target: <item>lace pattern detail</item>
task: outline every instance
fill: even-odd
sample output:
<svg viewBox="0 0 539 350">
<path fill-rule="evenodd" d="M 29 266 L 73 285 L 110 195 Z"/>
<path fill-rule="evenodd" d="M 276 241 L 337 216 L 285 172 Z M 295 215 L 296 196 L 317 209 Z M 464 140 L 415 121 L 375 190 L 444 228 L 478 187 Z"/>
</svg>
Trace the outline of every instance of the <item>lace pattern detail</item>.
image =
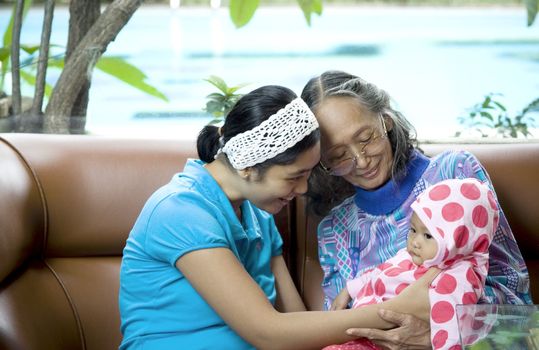
<svg viewBox="0 0 539 350">
<path fill-rule="evenodd" d="M 318 123 L 314 115 L 302 99 L 298 97 L 283 108 L 256 127 L 233 137 L 218 151 L 216 157 L 221 153 L 225 153 L 234 168 L 240 170 L 263 162 L 274 157 L 292 147 L 313 131 L 318 128 Z"/>
</svg>

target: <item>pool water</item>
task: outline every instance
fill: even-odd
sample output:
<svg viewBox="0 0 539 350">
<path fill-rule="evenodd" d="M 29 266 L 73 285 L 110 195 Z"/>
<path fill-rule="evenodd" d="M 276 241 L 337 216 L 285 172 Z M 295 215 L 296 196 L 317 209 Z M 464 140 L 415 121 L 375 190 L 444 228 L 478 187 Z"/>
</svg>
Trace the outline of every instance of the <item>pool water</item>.
<svg viewBox="0 0 539 350">
<path fill-rule="evenodd" d="M 309 28 L 298 7 L 280 7 L 260 8 L 247 26 L 236 30 L 229 19 L 227 9 L 195 8 L 171 9 L 167 6 L 143 5 L 107 49 L 106 55 L 121 55 L 146 73 L 149 81 L 169 97 L 169 103 L 148 96 L 98 71 L 94 71 L 88 112 L 87 129 L 93 134 L 115 134 L 160 136 L 194 137 L 200 128 L 211 119 L 202 113 L 208 95 L 216 89 L 203 80 L 211 75 L 221 76 L 229 84 L 250 83 L 239 92 L 246 92 L 261 85 L 276 84 L 288 86 L 299 94 L 308 79 L 329 69 L 340 69 L 363 77 L 389 92 L 397 106 L 416 127 L 420 138 L 427 139 L 451 137 L 458 128 L 457 118 L 485 95 L 492 92 L 504 94 L 502 100 L 512 116 L 539 95 L 539 24 L 527 28 L 525 7 L 472 8 L 342 7 L 326 7 L 321 17 L 315 16 Z M 22 43 L 39 42 L 42 9 L 32 8 L 22 29 Z M 67 40 L 68 8 L 57 7 L 51 42 L 63 45 Z M 9 15 L 9 8 L 0 8 L 0 31 Z"/>
</svg>

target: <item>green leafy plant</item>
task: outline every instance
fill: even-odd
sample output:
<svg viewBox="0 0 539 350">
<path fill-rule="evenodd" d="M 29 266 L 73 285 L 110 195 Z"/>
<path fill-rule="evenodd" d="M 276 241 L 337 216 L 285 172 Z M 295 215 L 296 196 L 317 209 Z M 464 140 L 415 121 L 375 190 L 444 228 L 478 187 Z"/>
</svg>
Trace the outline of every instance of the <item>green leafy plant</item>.
<svg viewBox="0 0 539 350">
<path fill-rule="evenodd" d="M 539 0 L 524 0 L 524 3 L 526 7 L 527 13 L 527 25 L 530 26 L 534 23 L 537 14 L 539 10 Z"/>
<path fill-rule="evenodd" d="M 532 305 L 514 305 L 517 310 L 521 308 L 521 312 L 503 312 L 496 315 L 497 321 L 492 324 L 487 334 L 485 334 L 479 339 L 472 344 L 464 345 L 462 349 L 471 350 L 486 350 L 509 349 L 539 349 L 539 311 L 534 311 L 530 314 L 526 314 L 526 308 L 536 308 Z"/>
<path fill-rule="evenodd" d="M 168 102 L 168 98 L 159 90 L 145 81 L 147 77 L 141 70 L 127 62 L 125 59 L 115 56 L 104 56 L 99 58 L 95 68 L 121 81 L 138 90 L 155 97 Z M 20 48 L 28 55 L 21 64 L 20 71 L 21 77 L 25 82 L 31 86 L 35 86 L 36 76 L 35 69 L 38 62 L 39 45 L 20 44 Z M 3 39 L 3 45 L 0 49 L 0 61 L 1 65 L 0 76 L 0 91 L 6 92 L 5 86 L 6 76 L 10 70 L 11 62 L 11 35 L 12 37 L 14 10 L 13 12 L 10 21 L 4 32 Z M 52 68 L 64 69 L 64 59 L 63 54 L 53 56 L 49 55 L 48 66 Z M 52 85 L 46 84 L 45 91 L 45 95 L 49 98 L 52 91 Z M 24 17 L 32 1 L 26 0 L 24 10 Z M 62 48 L 65 53 L 65 48 L 59 45 L 50 44 L 50 48 Z"/>
<path fill-rule="evenodd" d="M 237 28 L 244 26 L 251 20 L 259 5 L 260 0 L 230 0 L 229 7 L 229 12 L 231 20 Z M 322 0 L 296 0 L 303 13 L 308 25 L 311 25 L 311 18 L 312 14 L 322 15 Z"/>
<path fill-rule="evenodd" d="M 207 95 L 208 100 L 204 109 L 203 110 L 213 115 L 214 119 L 209 124 L 215 124 L 223 121 L 230 110 L 243 94 L 236 94 L 236 91 L 249 84 L 245 83 L 234 86 L 228 86 L 222 78 L 213 75 L 204 80 L 216 87 L 219 91 Z"/>
<path fill-rule="evenodd" d="M 2 47 L 0 47 L 0 92 L 5 92 L 4 85 L 6 76 L 9 70 L 11 53 L 11 47 L 15 14 L 15 7 L 14 7 L 7 27 L 6 28 L 2 37 L 3 38 Z M 31 54 L 39 49 L 39 45 L 27 45 L 21 44 L 20 48 L 29 54 Z M 23 10 L 23 18 L 25 18 L 28 11 L 32 4 L 32 0 L 25 0 Z"/>
<path fill-rule="evenodd" d="M 114 56 L 102 56 L 96 64 L 96 68 L 101 71 L 125 83 L 134 88 L 147 94 L 168 102 L 170 100 L 161 91 L 146 82 L 147 76 L 139 69 L 120 57 Z M 37 59 L 36 55 L 39 48 L 38 46 L 21 46 L 21 48 L 30 55 L 21 64 L 20 74 L 22 79 L 31 86 L 35 86 L 36 78 L 35 68 L 37 64 Z M 63 69 L 64 65 L 64 57 L 61 55 L 54 57 L 49 57 L 48 67 L 51 68 Z M 50 84 L 46 84 L 45 89 L 45 96 L 50 97 L 53 88 Z M 0 75 L 0 91 L 4 91 L 5 77 Z M 0 59 L 1 53 L 6 51 L 0 51 Z"/>
<path fill-rule="evenodd" d="M 469 133 L 474 131 L 480 134 L 482 138 L 498 135 L 507 138 L 516 138 L 520 135 L 524 137 L 533 136 L 529 130 L 536 126 L 534 117 L 530 115 L 533 112 L 539 112 L 539 98 L 530 103 L 519 113 L 513 117 L 509 116 L 507 109 L 500 101 L 501 94 L 491 93 L 484 97 L 484 100 L 470 108 L 468 114 L 458 117 L 458 121 L 465 129 L 455 133 L 456 138 L 464 134 L 464 130 Z"/>
</svg>

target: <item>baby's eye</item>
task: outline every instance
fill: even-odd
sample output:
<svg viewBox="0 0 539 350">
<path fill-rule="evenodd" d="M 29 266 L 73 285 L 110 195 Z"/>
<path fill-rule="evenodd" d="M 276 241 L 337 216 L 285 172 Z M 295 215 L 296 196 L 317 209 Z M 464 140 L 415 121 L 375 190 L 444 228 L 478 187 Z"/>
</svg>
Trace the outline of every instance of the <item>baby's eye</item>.
<svg viewBox="0 0 539 350">
<path fill-rule="evenodd" d="M 414 228 L 412 227 L 410 227 L 409 230 L 409 234 L 415 233 L 416 232 Z"/>
<path fill-rule="evenodd" d="M 429 233 L 424 233 L 425 240 L 426 239 L 432 239 L 433 238 L 431 234 Z"/>
</svg>

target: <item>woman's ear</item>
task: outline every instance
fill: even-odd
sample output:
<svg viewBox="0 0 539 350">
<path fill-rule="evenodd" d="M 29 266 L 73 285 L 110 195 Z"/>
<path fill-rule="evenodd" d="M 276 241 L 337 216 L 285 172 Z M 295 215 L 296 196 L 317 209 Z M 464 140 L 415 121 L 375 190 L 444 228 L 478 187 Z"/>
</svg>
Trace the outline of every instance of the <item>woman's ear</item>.
<svg viewBox="0 0 539 350">
<path fill-rule="evenodd" d="M 249 180 L 254 179 L 258 176 L 258 172 L 256 168 L 251 167 L 247 167 L 247 168 L 239 170 L 238 169 L 238 173 L 243 179 L 248 181 Z"/>
<path fill-rule="evenodd" d="M 382 116 L 385 127 L 385 131 L 388 132 L 392 130 L 394 125 L 393 119 L 388 115 L 387 114 L 383 114 Z"/>
<path fill-rule="evenodd" d="M 246 169 L 237 170 L 237 171 L 241 178 L 245 179 L 246 181 L 249 178 L 250 174 L 250 168 L 244 168 Z"/>
</svg>

